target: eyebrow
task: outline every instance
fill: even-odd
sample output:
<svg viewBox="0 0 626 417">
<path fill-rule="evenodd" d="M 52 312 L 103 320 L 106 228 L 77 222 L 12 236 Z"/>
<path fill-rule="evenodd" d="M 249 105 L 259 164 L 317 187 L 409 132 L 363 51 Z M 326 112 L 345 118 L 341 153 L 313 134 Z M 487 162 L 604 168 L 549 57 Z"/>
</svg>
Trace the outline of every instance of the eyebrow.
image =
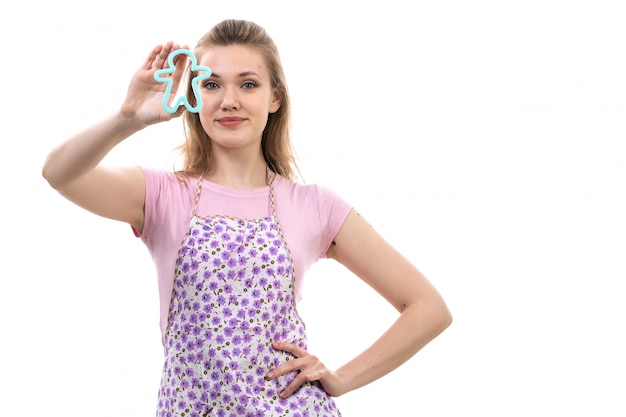
<svg viewBox="0 0 626 417">
<path fill-rule="evenodd" d="M 245 71 L 237 75 L 240 78 L 244 78 L 250 76 L 255 76 L 261 79 L 262 79 L 261 75 L 259 73 L 252 71 Z M 213 73 L 212 72 L 211 77 L 220 79 L 221 77 L 219 74 Z"/>
</svg>

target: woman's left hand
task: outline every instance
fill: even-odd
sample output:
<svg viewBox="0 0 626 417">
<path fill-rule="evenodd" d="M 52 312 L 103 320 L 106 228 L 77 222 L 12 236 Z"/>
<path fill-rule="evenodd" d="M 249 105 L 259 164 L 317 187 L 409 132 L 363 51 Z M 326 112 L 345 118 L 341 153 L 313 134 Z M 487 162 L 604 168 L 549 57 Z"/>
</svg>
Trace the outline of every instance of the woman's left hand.
<svg viewBox="0 0 626 417">
<path fill-rule="evenodd" d="M 326 392 L 331 396 L 336 397 L 342 394 L 342 383 L 341 379 L 337 373 L 330 370 L 315 356 L 294 344 L 290 343 L 274 342 L 272 345 L 274 349 L 288 352 L 294 355 L 295 359 L 290 360 L 283 363 L 267 374 L 268 379 L 273 379 L 293 371 L 300 371 L 294 379 L 280 394 L 280 398 L 286 398 L 298 389 L 304 382 L 319 381 Z"/>
</svg>

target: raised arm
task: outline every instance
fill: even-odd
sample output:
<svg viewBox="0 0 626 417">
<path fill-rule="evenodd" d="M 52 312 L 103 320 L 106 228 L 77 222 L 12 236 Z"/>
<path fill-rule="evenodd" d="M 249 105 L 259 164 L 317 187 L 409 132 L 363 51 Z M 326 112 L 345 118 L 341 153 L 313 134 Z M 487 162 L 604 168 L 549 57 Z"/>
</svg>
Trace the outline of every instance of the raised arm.
<svg viewBox="0 0 626 417">
<path fill-rule="evenodd" d="M 50 152 L 43 166 L 42 174 L 52 187 L 64 196 L 81 207 L 101 216 L 129 223 L 140 231 L 143 227 L 143 211 L 145 195 L 145 179 L 142 171 L 137 167 L 108 168 L 100 165 L 103 158 L 118 144 L 135 133 L 149 125 L 168 120 L 181 115 L 184 108 L 172 115 L 161 108 L 165 85 L 154 80 L 154 73 L 167 65 L 167 57 L 174 50 L 181 47 L 170 42 L 153 49 L 131 80 L 126 98 L 119 110 L 103 120 L 71 137 Z M 177 69 L 173 77 L 174 89 L 178 88 L 186 62 L 182 58 L 176 62 Z"/>
</svg>

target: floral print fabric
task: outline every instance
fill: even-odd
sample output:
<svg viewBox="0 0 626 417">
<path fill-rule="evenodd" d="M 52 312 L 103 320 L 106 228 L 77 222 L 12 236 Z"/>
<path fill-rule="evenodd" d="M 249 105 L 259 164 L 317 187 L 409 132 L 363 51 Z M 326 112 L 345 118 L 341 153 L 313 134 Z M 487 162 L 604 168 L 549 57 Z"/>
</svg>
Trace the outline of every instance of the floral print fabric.
<svg viewBox="0 0 626 417">
<path fill-rule="evenodd" d="M 158 401 L 157 417 L 233 417 L 237 416 L 252 417 L 337 417 L 341 415 L 332 399 L 317 382 L 304 384 L 288 398 L 282 400 L 278 394 L 296 377 L 297 371 L 270 381 L 264 377 L 270 370 L 294 357 L 289 353 L 275 350 L 271 345 L 272 340 L 295 343 L 306 350 L 306 329 L 296 310 L 293 297 L 293 273 L 291 259 L 274 216 L 250 220 L 216 217 L 203 218 L 194 214 L 189 231 L 181 246 L 177 263 L 165 347 L 165 358 Z"/>
</svg>

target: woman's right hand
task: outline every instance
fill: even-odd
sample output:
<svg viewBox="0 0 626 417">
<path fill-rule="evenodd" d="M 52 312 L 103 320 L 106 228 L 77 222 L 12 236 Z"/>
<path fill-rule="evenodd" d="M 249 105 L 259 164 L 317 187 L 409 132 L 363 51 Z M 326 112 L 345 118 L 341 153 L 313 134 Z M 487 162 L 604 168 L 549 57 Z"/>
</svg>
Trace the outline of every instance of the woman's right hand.
<svg viewBox="0 0 626 417">
<path fill-rule="evenodd" d="M 169 67 L 168 56 L 172 52 L 182 47 L 170 41 L 162 45 L 155 46 L 142 65 L 135 73 L 129 85 L 126 98 L 121 107 L 121 112 L 123 116 L 137 123 L 142 126 L 146 126 L 178 117 L 183 114 L 185 107 L 181 106 L 176 112 L 172 113 L 165 111 L 162 105 L 167 83 L 155 81 L 155 72 Z M 172 80 L 172 95 L 176 94 L 183 76 L 187 62 L 183 53 L 174 57 L 175 71 L 168 75 Z M 186 45 L 183 49 L 189 49 Z"/>
<path fill-rule="evenodd" d="M 174 113 L 167 112 L 162 105 L 167 83 L 157 81 L 154 76 L 157 71 L 169 67 L 168 57 L 171 52 L 182 48 L 172 42 L 157 46 L 152 50 L 143 64 L 135 73 L 128 87 L 127 95 L 120 109 L 110 116 L 74 135 L 53 149 L 49 154 L 42 169 L 42 173 L 53 188 L 78 205 L 96 214 L 131 224 L 136 230 L 141 231 L 143 226 L 143 208 L 145 201 L 145 180 L 143 172 L 137 166 L 111 168 L 100 166 L 102 159 L 119 143 L 149 125 L 175 118 L 183 114 L 186 107 L 182 106 Z M 187 62 L 183 53 L 174 58 L 175 71 L 170 74 L 173 94 L 177 91 L 183 77 Z"/>
</svg>

